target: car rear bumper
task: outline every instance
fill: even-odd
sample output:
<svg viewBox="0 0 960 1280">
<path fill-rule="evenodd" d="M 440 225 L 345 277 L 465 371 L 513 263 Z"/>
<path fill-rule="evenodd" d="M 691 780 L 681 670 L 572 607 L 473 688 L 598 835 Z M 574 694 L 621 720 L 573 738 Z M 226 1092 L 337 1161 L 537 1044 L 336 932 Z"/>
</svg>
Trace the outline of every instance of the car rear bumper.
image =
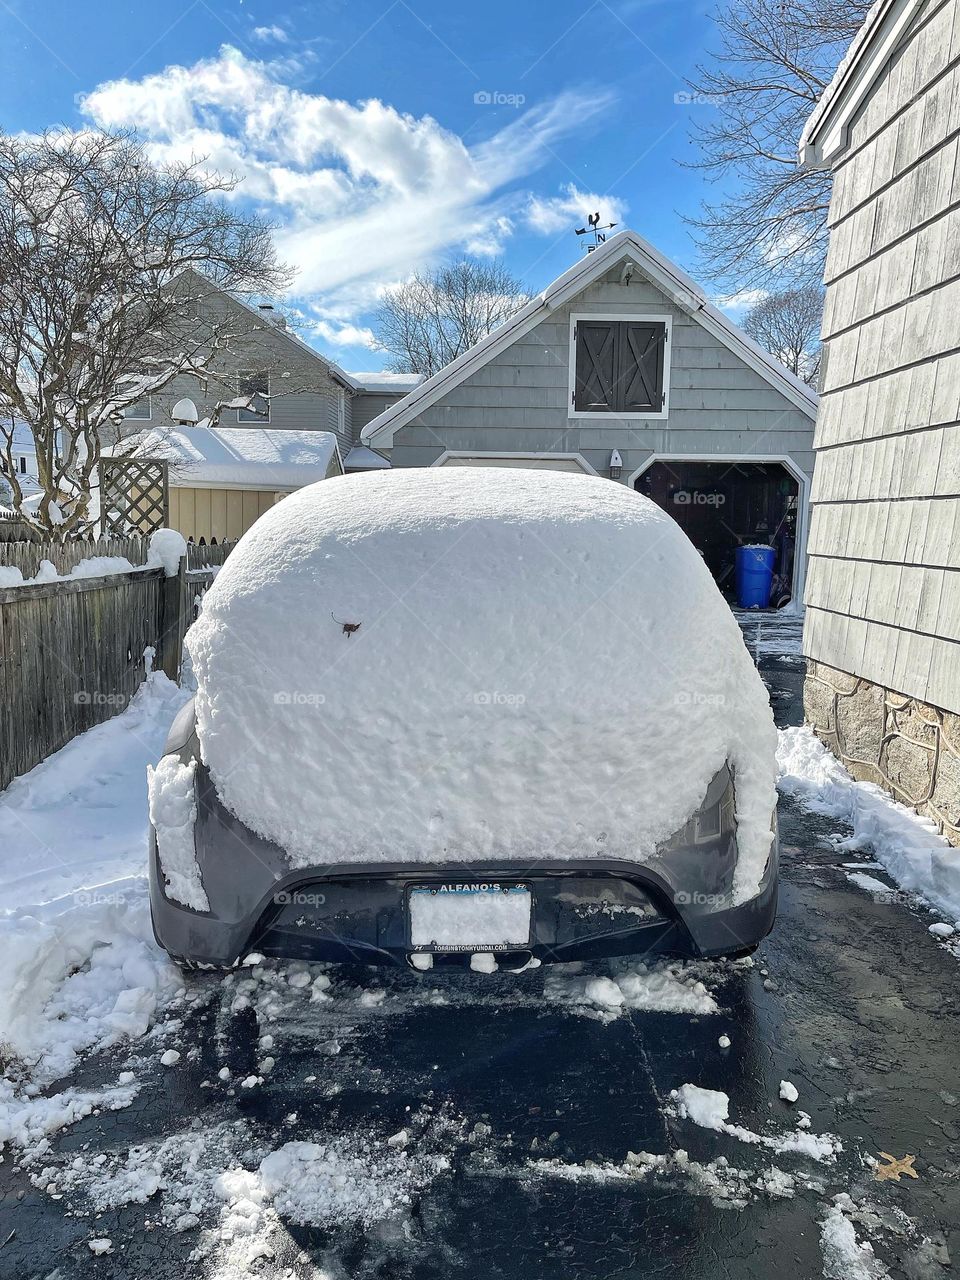
<svg viewBox="0 0 960 1280">
<path fill-rule="evenodd" d="M 777 838 L 757 896 L 736 904 L 729 889 L 737 859 L 734 835 L 671 850 L 652 866 L 619 860 L 588 859 L 543 865 L 518 862 L 343 865 L 291 871 L 283 851 L 249 831 L 220 805 L 206 772 L 198 765 L 195 843 L 210 912 L 196 912 L 167 897 L 154 837 L 150 857 L 151 904 L 155 937 L 170 954 L 203 964 L 232 965 L 252 950 L 278 958 L 406 965 L 412 952 L 406 896 L 412 886 L 488 881 L 523 882 L 532 892 L 533 919 L 529 946 L 503 952 L 502 967 L 519 967 L 532 957 L 543 963 L 626 955 L 708 957 L 752 950 L 771 929 L 777 912 Z M 434 956 L 434 963 L 465 963 L 469 950 Z"/>
</svg>

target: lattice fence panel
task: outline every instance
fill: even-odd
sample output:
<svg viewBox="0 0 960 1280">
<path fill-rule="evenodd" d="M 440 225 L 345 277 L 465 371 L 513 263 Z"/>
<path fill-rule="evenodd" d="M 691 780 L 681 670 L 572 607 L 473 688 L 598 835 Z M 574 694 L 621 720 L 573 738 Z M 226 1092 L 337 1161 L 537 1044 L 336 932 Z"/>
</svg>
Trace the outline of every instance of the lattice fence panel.
<svg viewBox="0 0 960 1280">
<path fill-rule="evenodd" d="M 104 535 L 148 535 L 157 529 L 166 526 L 169 520 L 169 494 L 168 461 L 145 458 L 109 458 L 100 461 L 101 524 Z"/>
</svg>

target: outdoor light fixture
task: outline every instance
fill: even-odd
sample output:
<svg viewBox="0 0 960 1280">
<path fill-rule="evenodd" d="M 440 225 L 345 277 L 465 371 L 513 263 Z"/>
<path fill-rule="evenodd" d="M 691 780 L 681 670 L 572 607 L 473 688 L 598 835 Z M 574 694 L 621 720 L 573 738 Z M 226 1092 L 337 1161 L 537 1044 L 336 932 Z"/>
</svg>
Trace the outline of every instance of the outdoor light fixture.
<svg viewBox="0 0 960 1280">
<path fill-rule="evenodd" d="M 613 480 L 618 480 L 621 478 L 623 465 L 621 456 L 618 450 L 614 449 L 611 453 L 609 461 L 609 477 Z"/>
</svg>

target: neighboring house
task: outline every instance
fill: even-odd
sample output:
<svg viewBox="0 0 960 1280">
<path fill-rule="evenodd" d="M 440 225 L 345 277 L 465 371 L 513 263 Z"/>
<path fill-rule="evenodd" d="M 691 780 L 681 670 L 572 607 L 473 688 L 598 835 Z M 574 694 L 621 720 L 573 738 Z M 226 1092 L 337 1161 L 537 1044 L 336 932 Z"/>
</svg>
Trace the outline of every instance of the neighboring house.
<svg viewBox="0 0 960 1280">
<path fill-rule="evenodd" d="M 30 496 L 39 492 L 40 488 L 37 477 L 37 462 L 35 445 L 32 433 L 28 427 L 14 419 L 9 420 L 14 423 L 12 458 L 13 468 L 21 491 L 24 496 Z M 8 500 L 9 488 L 6 473 L 6 459 L 0 454 L 0 487 L 4 500 Z"/>
<path fill-rule="evenodd" d="M 495 332 L 363 426 L 360 442 L 389 457 L 392 466 L 485 465 L 563 469 L 607 476 L 650 496 L 680 522 L 725 590 L 731 591 L 734 551 L 739 544 L 770 541 L 778 549 L 778 571 L 798 599 L 802 589 L 804 544 L 816 398 L 811 389 L 760 348 L 710 302 L 699 286 L 637 234 L 625 230 L 585 257 Z"/>
<path fill-rule="evenodd" d="M 957 168 L 960 115 L 960 3 L 956 0 L 878 0 L 805 129 L 800 150 L 804 163 L 834 168 L 824 323 L 824 371 L 818 419 L 804 649 L 809 663 L 804 696 L 808 721 L 856 776 L 881 784 L 906 803 L 929 815 L 953 843 L 960 841 L 960 347 L 960 172 Z"/>
<path fill-rule="evenodd" d="M 336 435 L 323 431 L 297 431 L 260 427 L 195 427 L 185 428 L 158 428 L 147 432 L 132 451 L 133 455 L 166 459 L 169 463 L 169 525 L 191 541 L 207 543 L 239 538 L 257 518 L 286 495 L 306 485 L 344 472 Z"/>
<path fill-rule="evenodd" d="M 250 305 L 204 280 L 205 302 L 219 327 L 225 324 L 232 334 L 230 348 L 211 365 L 211 376 L 202 380 L 189 376 L 175 379 L 159 394 L 147 397 L 128 408 L 125 415 L 124 436 L 155 426 L 170 426 L 172 408 L 184 398 L 193 401 L 200 421 L 211 418 L 217 406 L 245 401 L 242 407 L 220 408 L 218 427 L 258 427 L 302 431 L 330 431 L 335 435 L 347 470 L 355 469 L 348 456 L 356 441 L 355 418 L 361 425 L 404 394 L 411 384 L 410 375 L 393 375 L 401 380 L 392 384 L 389 374 L 349 375 L 291 331 L 282 315 L 270 304 Z M 358 457 L 359 470 L 370 466 L 365 449 Z"/>
</svg>

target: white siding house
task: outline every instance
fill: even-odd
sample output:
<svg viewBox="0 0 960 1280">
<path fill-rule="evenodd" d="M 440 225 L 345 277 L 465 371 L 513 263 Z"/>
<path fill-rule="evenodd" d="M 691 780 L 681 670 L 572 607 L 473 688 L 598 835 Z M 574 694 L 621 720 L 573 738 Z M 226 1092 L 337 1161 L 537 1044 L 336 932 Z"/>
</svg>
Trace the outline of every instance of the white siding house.
<svg viewBox="0 0 960 1280">
<path fill-rule="evenodd" d="M 930 816 L 955 844 L 960 838 L 960 208 L 960 3 L 956 0 L 878 0 L 806 128 L 800 145 L 803 162 L 833 168 L 824 322 L 824 371 L 816 437 L 804 650 L 809 662 L 805 696 L 807 719 L 857 777 L 880 783 L 902 800 Z"/>
<path fill-rule="evenodd" d="M 579 470 L 607 476 L 650 496 L 678 519 L 725 589 L 732 585 L 733 552 L 738 544 L 769 540 L 778 549 L 779 571 L 796 596 L 802 587 L 805 526 L 816 397 L 813 391 L 743 334 L 682 271 L 632 231 L 624 231 L 582 259 L 494 333 L 363 426 L 360 440 L 389 458 L 393 466 L 462 465 L 527 466 Z"/>
</svg>

